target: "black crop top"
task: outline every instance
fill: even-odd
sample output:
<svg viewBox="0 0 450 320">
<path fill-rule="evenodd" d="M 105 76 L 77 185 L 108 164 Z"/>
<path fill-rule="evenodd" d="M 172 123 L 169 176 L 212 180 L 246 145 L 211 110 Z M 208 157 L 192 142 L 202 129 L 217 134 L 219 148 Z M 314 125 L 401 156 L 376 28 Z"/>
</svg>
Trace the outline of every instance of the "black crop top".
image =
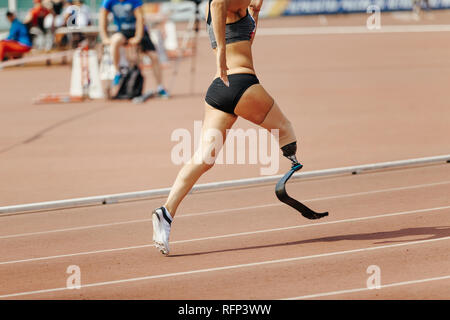
<svg viewBox="0 0 450 320">
<path fill-rule="evenodd" d="M 235 22 L 234 23 L 226 24 L 225 31 L 225 36 L 226 44 L 242 41 L 249 41 L 254 33 L 256 26 L 255 20 L 253 18 L 249 13 L 247 8 L 246 16 Z M 210 7 L 212 0 L 209 0 L 208 9 L 207 26 L 207 30 L 210 40 L 212 48 L 215 49 L 217 46 L 217 44 L 212 25 L 211 24 L 211 12 Z"/>
</svg>

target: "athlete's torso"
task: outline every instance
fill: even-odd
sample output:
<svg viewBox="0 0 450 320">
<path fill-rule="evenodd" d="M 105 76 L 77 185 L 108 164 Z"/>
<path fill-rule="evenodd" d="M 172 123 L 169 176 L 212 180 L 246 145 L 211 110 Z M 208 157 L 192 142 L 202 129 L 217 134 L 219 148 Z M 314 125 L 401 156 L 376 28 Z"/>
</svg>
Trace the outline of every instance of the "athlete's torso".
<svg viewBox="0 0 450 320">
<path fill-rule="evenodd" d="M 245 1 L 241 1 L 241 6 L 235 10 L 227 12 L 226 27 L 225 26 L 226 54 L 227 58 L 228 74 L 243 73 L 255 73 L 253 65 L 251 49 L 251 38 L 256 26 L 255 22 L 247 10 L 250 0 Z M 210 5 L 213 0 L 209 0 L 209 3 L 206 9 L 207 29 L 213 49 L 215 50 L 217 45 L 210 16 Z"/>
<path fill-rule="evenodd" d="M 32 44 L 26 28 L 24 24 L 23 24 L 17 19 L 16 19 L 11 23 L 10 33 L 7 39 L 16 41 L 22 44 L 22 45 L 29 46 L 29 48 Z"/>
<path fill-rule="evenodd" d="M 139 7 L 143 6 L 142 0 L 104 0 L 103 5 L 104 8 L 113 13 L 114 19 L 114 23 L 118 26 L 119 31 L 128 30 L 134 30 L 136 27 L 136 19 L 134 14 L 134 10 Z"/>
</svg>

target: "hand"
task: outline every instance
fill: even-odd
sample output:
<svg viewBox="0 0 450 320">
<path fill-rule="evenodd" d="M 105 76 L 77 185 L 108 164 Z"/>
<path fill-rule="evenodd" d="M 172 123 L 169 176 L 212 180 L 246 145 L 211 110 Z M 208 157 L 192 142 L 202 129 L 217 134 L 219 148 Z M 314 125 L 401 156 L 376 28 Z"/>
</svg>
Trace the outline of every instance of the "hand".
<svg viewBox="0 0 450 320">
<path fill-rule="evenodd" d="M 133 37 L 129 39 L 128 42 L 131 45 L 136 45 L 140 43 L 141 41 L 141 39 L 136 37 Z"/>
<path fill-rule="evenodd" d="M 102 44 L 105 46 L 107 46 L 111 44 L 111 42 L 110 38 L 106 38 L 102 39 Z"/>
<path fill-rule="evenodd" d="M 219 76 L 225 85 L 225 86 L 229 87 L 229 83 L 227 73 L 228 67 L 227 69 L 226 56 L 226 52 L 225 48 L 221 49 L 217 49 L 217 72 Z"/>
<path fill-rule="evenodd" d="M 252 45 L 255 37 L 256 31 L 256 29 L 252 32 L 250 40 L 250 42 Z"/>
</svg>

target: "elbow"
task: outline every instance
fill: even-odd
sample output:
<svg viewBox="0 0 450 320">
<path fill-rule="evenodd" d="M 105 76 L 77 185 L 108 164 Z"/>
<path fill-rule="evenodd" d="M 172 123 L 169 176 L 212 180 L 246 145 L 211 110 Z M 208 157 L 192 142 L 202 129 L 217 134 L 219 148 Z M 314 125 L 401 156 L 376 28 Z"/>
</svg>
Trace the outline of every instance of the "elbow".
<svg viewBox="0 0 450 320">
<path fill-rule="evenodd" d="M 263 3 L 263 0 L 253 0 L 250 5 L 251 8 L 255 11 L 260 11 L 261 8 Z"/>
</svg>

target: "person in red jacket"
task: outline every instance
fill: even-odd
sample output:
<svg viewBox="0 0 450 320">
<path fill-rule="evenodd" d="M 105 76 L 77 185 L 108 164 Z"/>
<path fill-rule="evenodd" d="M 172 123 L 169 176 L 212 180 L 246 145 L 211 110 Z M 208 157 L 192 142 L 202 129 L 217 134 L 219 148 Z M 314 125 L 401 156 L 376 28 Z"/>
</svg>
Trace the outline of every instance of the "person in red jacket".
<svg viewBox="0 0 450 320">
<path fill-rule="evenodd" d="M 52 14 L 52 11 L 44 6 L 42 3 L 42 0 L 33 0 L 34 4 L 34 6 L 28 13 L 25 19 L 24 20 L 24 24 L 28 26 L 28 30 L 32 27 L 37 27 L 44 31 L 44 21 L 45 17 L 49 14 Z"/>
<path fill-rule="evenodd" d="M 28 32 L 27 28 L 17 19 L 14 13 L 8 11 L 6 15 L 7 19 L 11 22 L 11 26 L 9 36 L 4 40 L 0 41 L 0 62 L 4 60 L 6 56 L 15 57 L 20 57 L 25 53 L 31 50 L 31 41 Z"/>
</svg>

